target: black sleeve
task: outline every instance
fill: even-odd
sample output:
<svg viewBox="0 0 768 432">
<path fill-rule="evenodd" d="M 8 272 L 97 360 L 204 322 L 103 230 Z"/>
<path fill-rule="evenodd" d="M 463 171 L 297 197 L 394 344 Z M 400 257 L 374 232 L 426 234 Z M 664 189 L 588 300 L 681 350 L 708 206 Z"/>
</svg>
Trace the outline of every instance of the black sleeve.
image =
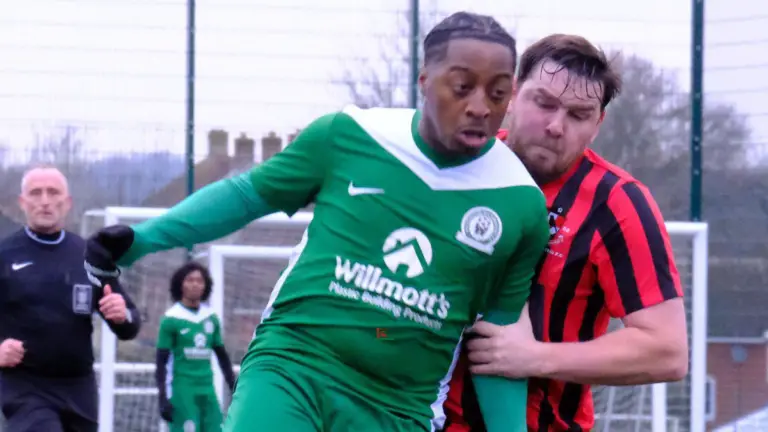
<svg viewBox="0 0 768 432">
<path fill-rule="evenodd" d="M 213 348 L 215 353 L 221 369 L 230 391 L 234 391 L 235 381 L 235 376 L 232 364 L 228 354 L 224 346 L 220 345 Z"/>
<path fill-rule="evenodd" d="M 110 328 L 119 340 L 133 340 L 138 334 L 141 327 L 141 317 L 139 312 L 130 296 L 126 292 L 117 280 L 113 280 L 108 282 L 114 293 L 121 294 L 125 300 L 128 314 L 126 321 L 120 324 L 117 324 L 107 320 L 105 320 Z M 104 318 L 100 311 L 99 314 Z"/>
<path fill-rule="evenodd" d="M 166 388 L 167 366 L 170 355 L 170 349 L 157 349 L 156 358 L 156 366 L 155 379 L 159 394 L 160 401 L 167 400 Z"/>
</svg>

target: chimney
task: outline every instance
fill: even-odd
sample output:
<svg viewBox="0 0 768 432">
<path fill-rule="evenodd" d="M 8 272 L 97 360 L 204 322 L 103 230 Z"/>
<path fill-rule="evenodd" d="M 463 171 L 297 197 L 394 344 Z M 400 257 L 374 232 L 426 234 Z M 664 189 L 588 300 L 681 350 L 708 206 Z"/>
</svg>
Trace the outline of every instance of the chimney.
<svg viewBox="0 0 768 432">
<path fill-rule="evenodd" d="M 208 135 L 209 149 L 209 157 L 224 157 L 228 156 L 228 134 L 225 130 L 216 129 L 210 131 Z"/>
<path fill-rule="evenodd" d="M 275 134 L 275 132 L 270 132 L 266 137 L 262 138 L 262 162 L 267 160 L 282 150 L 282 139 Z"/>
<path fill-rule="evenodd" d="M 301 132 L 300 128 L 299 130 L 298 128 L 294 133 L 289 134 L 287 137 L 287 144 L 289 144 L 293 142 Z"/>
<path fill-rule="evenodd" d="M 254 139 L 248 137 L 245 133 L 241 133 L 239 137 L 235 139 L 234 143 L 235 145 L 235 158 L 239 161 L 247 161 L 251 163 L 255 161 L 255 143 Z"/>
</svg>

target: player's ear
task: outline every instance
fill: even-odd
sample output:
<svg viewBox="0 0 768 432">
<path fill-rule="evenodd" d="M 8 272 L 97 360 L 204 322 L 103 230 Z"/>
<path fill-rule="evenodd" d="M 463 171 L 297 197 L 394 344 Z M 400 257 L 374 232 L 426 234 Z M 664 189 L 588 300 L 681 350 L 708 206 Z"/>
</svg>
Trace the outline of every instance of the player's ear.
<svg viewBox="0 0 768 432">
<path fill-rule="evenodd" d="M 72 207 L 72 200 L 71 196 L 67 196 L 67 197 L 64 202 L 64 216 L 66 216 L 68 214 Z"/>
<path fill-rule="evenodd" d="M 519 90 L 519 84 L 518 79 L 517 77 L 513 77 L 512 82 L 512 92 L 513 96 L 516 96 Z"/>
<path fill-rule="evenodd" d="M 420 93 L 424 97 L 425 93 L 426 82 L 428 78 L 428 75 L 425 67 L 422 67 L 419 73 L 418 80 L 418 85 Z"/>
<path fill-rule="evenodd" d="M 601 113 L 599 118 L 594 132 L 591 138 L 590 143 L 591 144 L 596 138 L 600 130 L 600 129 L 605 117 L 605 113 L 604 109 Z"/>
</svg>

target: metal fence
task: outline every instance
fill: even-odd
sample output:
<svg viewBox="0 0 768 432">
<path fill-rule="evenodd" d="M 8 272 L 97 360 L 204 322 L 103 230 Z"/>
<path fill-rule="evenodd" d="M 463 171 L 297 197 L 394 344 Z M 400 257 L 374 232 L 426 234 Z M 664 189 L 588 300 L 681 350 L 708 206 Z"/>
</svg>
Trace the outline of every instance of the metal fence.
<svg viewBox="0 0 768 432">
<path fill-rule="evenodd" d="M 763 54 L 768 50 L 768 5 L 750 0 L 708 1 L 704 23 L 692 23 L 692 2 L 685 1 L 611 2 L 607 0 L 516 2 L 481 0 L 422 0 L 419 5 L 419 36 L 448 13 L 463 9 L 495 15 L 518 38 L 521 50 L 540 37 L 556 32 L 581 34 L 620 57 L 625 83 L 624 94 L 610 107 L 596 149 L 649 185 L 668 221 L 689 219 L 692 191 L 691 118 L 701 112 L 702 186 L 700 201 L 702 219 L 710 223 L 710 334 L 725 344 L 759 343 L 768 324 L 768 299 L 768 167 L 768 110 L 763 103 L 768 93 L 764 78 L 768 70 Z M 22 169 L 33 160 L 58 163 L 69 177 L 76 204 L 71 225 L 79 227 L 84 210 L 112 205 L 171 205 L 185 194 L 187 127 L 187 2 L 179 0 L 137 0 L 122 3 L 87 0 L 27 0 L 4 10 L 0 22 L 0 185 L 0 226 L 20 220 L 14 200 Z M 260 139 L 272 133 L 285 139 L 316 117 L 351 102 L 366 105 L 395 106 L 407 104 L 412 73 L 412 2 L 404 0 L 334 1 L 197 0 L 195 39 L 194 159 L 198 186 L 262 157 Z M 704 24 L 703 102 L 699 107 L 691 96 L 693 27 Z M 234 138 L 243 133 L 256 138 L 257 144 L 240 156 L 222 157 L 220 146 L 211 146 L 210 130 L 226 130 L 225 153 L 235 155 Z M 722 423 L 768 404 L 757 388 L 736 411 L 722 408 L 713 424 Z M 766 381 L 763 376 L 732 375 L 724 365 L 718 380 Z M 727 386 L 725 381 L 716 398 L 728 401 L 749 386 Z"/>
</svg>

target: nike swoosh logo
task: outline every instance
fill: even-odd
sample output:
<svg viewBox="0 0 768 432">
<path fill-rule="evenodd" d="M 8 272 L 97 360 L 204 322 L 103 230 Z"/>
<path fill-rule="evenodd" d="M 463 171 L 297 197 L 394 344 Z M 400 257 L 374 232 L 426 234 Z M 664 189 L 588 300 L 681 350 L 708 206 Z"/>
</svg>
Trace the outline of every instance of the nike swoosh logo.
<svg viewBox="0 0 768 432">
<path fill-rule="evenodd" d="M 348 192 L 350 196 L 353 196 L 369 194 L 381 194 L 385 193 L 384 189 L 378 188 L 356 187 L 354 185 L 351 181 L 348 188 Z"/>
<path fill-rule="evenodd" d="M 189 331 L 189 329 L 182 329 L 180 332 L 182 335 L 188 333 Z"/>
<path fill-rule="evenodd" d="M 13 271 L 17 271 L 29 266 L 33 264 L 32 262 L 26 262 L 22 263 L 13 263 L 11 267 Z"/>
</svg>

